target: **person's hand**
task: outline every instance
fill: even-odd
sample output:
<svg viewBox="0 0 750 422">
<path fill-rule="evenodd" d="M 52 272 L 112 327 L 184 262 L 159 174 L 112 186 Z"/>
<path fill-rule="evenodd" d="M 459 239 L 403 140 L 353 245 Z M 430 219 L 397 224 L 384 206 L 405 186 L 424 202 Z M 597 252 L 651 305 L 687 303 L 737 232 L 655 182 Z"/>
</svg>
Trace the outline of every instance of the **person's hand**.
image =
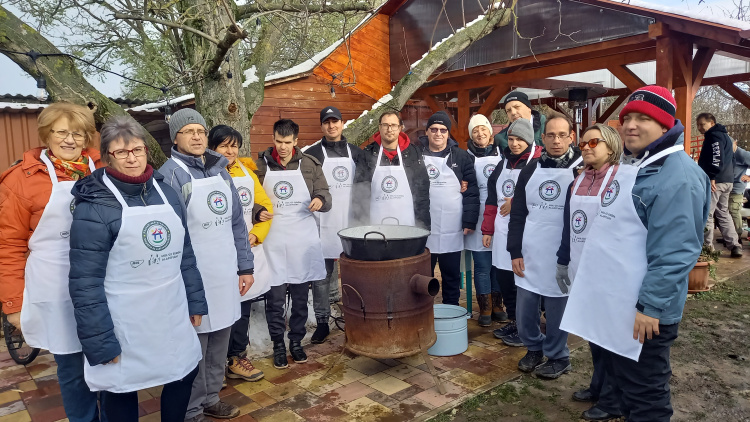
<svg viewBox="0 0 750 422">
<path fill-rule="evenodd" d="M 493 236 L 491 235 L 483 235 L 482 238 L 482 243 L 484 247 L 489 248 L 491 247 L 492 240 Z"/>
<path fill-rule="evenodd" d="M 557 264 L 556 275 L 555 274 L 556 280 L 560 289 L 562 294 L 568 294 L 570 290 L 571 282 L 569 276 L 568 270 L 568 266 L 566 265 Z"/>
<path fill-rule="evenodd" d="M 715 180 L 711 180 L 711 192 L 716 192 L 717 190 L 716 184 Z"/>
<path fill-rule="evenodd" d="M 501 217 L 502 216 L 507 216 L 510 212 L 511 210 L 512 198 L 507 197 L 503 199 L 506 201 L 501 205 L 500 210 Z"/>
<path fill-rule="evenodd" d="M 261 222 L 263 222 L 271 220 L 273 218 L 273 214 L 265 210 L 264 210 L 260 212 L 258 216 L 258 220 Z"/>
<path fill-rule="evenodd" d="M 633 335 L 633 339 L 638 340 L 642 345 L 646 339 L 652 340 L 653 335 L 659 335 L 659 319 L 650 317 L 638 312 L 637 312 L 634 324 Z"/>
<path fill-rule="evenodd" d="M 514 273 L 520 277 L 525 277 L 524 273 L 525 267 L 523 258 L 517 258 L 512 260 L 512 269 Z"/>
<path fill-rule="evenodd" d="M 120 358 L 119 354 L 118 356 L 111 360 L 111 361 L 104 363 L 104 365 L 111 364 L 115 364 L 119 362 L 119 356 Z"/>
<path fill-rule="evenodd" d="M 746 175 L 742 175 L 741 177 L 741 181 L 744 182 L 750 182 L 750 176 Z"/>
<path fill-rule="evenodd" d="M 240 294 L 241 296 L 248 292 L 254 283 L 254 276 L 251 274 L 247 274 L 243 275 L 239 275 L 239 286 Z"/>
<path fill-rule="evenodd" d="M 473 229 L 465 228 L 463 230 L 463 234 L 466 235 L 467 235 L 474 232 L 474 230 Z"/>
<path fill-rule="evenodd" d="M 256 235 L 251 233 L 249 235 L 249 242 L 251 246 L 256 244 L 258 241 L 258 239 Z"/>
<path fill-rule="evenodd" d="M 202 315 L 191 315 L 190 318 L 191 324 L 195 327 L 197 327 L 201 325 L 202 321 Z"/>
<path fill-rule="evenodd" d="M 322 201 L 318 198 L 313 198 L 315 199 L 312 199 L 308 208 L 311 212 L 315 212 L 321 209 L 323 205 Z"/>
<path fill-rule="evenodd" d="M 468 182 L 466 181 L 461 181 L 461 184 L 460 193 L 464 193 L 468 188 Z"/>
<path fill-rule="evenodd" d="M 9 323 L 15 327 L 20 331 L 22 331 L 21 329 L 20 316 L 20 310 L 19 312 L 11 313 L 12 314 L 7 314 L 7 319 Z"/>
</svg>

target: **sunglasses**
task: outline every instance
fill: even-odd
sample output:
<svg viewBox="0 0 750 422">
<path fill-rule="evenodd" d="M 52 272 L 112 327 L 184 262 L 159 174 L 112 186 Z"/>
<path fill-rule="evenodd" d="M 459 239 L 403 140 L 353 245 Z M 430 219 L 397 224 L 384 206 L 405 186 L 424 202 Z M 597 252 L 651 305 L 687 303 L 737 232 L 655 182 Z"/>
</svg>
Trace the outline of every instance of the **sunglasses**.
<svg viewBox="0 0 750 422">
<path fill-rule="evenodd" d="M 599 142 L 604 142 L 604 140 L 599 138 L 591 138 L 588 142 L 584 141 L 579 142 L 578 146 L 581 150 L 587 145 L 592 149 L 596 147 L 597 146 Z"/>
<path fill-rule="evenodd" d="M 448 130 L 447 128 L 430 128 L 429 130 L 434 134 L 438 133 L 438 130 L 441 134 L 445 134 L 449 131 Z"/>
</svg>

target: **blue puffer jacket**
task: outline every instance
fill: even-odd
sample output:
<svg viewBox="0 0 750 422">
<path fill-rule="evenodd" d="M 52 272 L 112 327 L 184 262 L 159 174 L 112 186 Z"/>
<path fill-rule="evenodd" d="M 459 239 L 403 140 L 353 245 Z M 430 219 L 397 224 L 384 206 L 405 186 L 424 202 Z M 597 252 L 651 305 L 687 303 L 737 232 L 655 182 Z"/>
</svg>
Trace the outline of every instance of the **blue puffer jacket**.
<svg viewBox="0 0 750 422">
<path fill-rule="evenodd" d="M 632 198 L 637 212 L 647 231 L 646 248 L 648 267 L 640 289 L 637 309 L 645 315 L 659 319 L 659 324 L 668 325 L 678 323 L 682 318 L 688 287 L 688 274 L 695 264 L 702 248 L 704 230 L 709 212 L 711 195 L 710 180 L 703 170 L 685 153 L 674 153 L 652 163 L 639 171 L 632 193 Z M 622 160 L 625 164 L 638 162 L 667 148 L 684 143 L 684 127 L 678 120 L 674 127 L 653 143 L 638 157 L 627 156 L 628 151 Z"/>
<path fill-rule="evenodd" d="M 114 333 L 114 327 L 105 296 L 104 281 L 110 251 L 118 235 L 121 224 L 122 207 L 113 194 L 103 183 L 104 169 L 98 169 L 92 175 L 77 182 L 71 190 L 76 200 L 70 239 L 70 257 L 69 290 L 74 307 L 78 336 L 88 362 L 92 365 L 107 363 L 122 353 L 120 344 Z M 186 219 L 185 211 L 177 195 L 165 182 L 161 174 L 154 172 L 153 177 L 143 184 L 129 184 L 111 178 L 129 206 L 138 206 L 163 204 L 161 197 L 153 187 L 154 179 L 158 182 L 168 201 L 185 225 Z M 198 270 L 190 239 L 186 229 L 181 265 L 181 269 L 187 295 L 189 315 L 208 315 L 208 309 L 201 276 Z"/>
</svg>

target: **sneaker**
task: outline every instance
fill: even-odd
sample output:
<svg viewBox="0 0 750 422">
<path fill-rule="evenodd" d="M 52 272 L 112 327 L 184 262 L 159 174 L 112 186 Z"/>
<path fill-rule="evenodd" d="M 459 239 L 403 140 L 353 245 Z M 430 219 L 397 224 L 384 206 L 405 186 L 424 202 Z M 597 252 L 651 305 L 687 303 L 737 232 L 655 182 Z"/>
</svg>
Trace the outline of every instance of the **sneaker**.
<svg viewBox="0 0 750 422">
<path fill-rule="evenodd" d="M 526 355 L 519 361 L 518 366 L 520 371 L 528 373 L 534 371 L 534 369 L 542 363 L 544 359 L 543 351 L 528 351 Z"/>
<path fill-rule="evenodd" d="M 325 340 L 330 333 L 330 329 L 328 324 L 327 320 L 318 320 L 316 329 L 311 338 L 311 344 L 321 344 L 325 342 Z"/>
<path fill-rule="evenodd" d="M 568 358 L 563 359 L 549 360 L 543 364 L 537 367 L 534 371 L 534 375 L 540 378 L 549 379 L 557 379 L 562 375 L 569 372 L 572 368 L 572 367 Z"/>
<path fill-rule="evenodd" d="M 234 379 L 241 379 L 252 382 L 258 381 L 264 377 L 264 373 L 260 370 L 254 367 L 248 359 L 244 357 L 230 357 L 229 364 L 227 367 L 227 372 L 226 377 Z"/>
<path fill-rule="evenodd" d="M 515 321 L 510 321 L 509 323 L 502 327 L 493 331 L 493 334 L 496 338 L 501 339 L 504 337 L 517 333 L 517 327 Z"/>
<path fill-rule="evenodd" d="M 203 413 L 201 413 L 191 418 L 187 418 L 183 421 L 186 422 L 208 422 Z"/>
<path fill-rule="evenodd" d="M 743 253 L 742 247 L 736 246 L 730 250 L 732 251 L 731 252 L 730 257 L 735 258 L 737 258 L 742 257 Z"/>
<path fill-rule="evenodd" d="M 273 357 L 274 367 L 278 369 L 283 369 L 288 368 L 287 354 L 285 345 L 283 341 L 274 342 L 273 349 L 274 353 Z"/>
<path fill-rule="evenodd" d="M 203 413 L 204 415 L 219 419 L 230 419 L 239 416 L 240 412 L 239 407 L 230 404 L 222 401 L 220 401 L 209 407 L 204 408 Z"/>
<path fill-rule="evenodd" d="M 303 363 L 307 362 L 307 356 L 304 351 L 300 341 L 290 341 L 289 348 L 290 348 L 290 352 L 295 363 Z"/>
<path fill-rule="evenodd" d="M 524 345 L 518 333 L 517 332 L 510 335 L 506 336 L 501 339 L 504 344 L 511 347 L 520 347 L 524 346 Z"/>
</svg>

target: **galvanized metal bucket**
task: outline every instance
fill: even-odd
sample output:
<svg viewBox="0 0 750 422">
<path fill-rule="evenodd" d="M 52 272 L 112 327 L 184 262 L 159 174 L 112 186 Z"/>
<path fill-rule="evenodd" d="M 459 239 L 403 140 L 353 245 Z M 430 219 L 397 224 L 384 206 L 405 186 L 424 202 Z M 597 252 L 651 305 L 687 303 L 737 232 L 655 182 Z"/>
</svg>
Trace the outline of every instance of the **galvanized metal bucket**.
<svg viewBox="0 0 750 422">
<path fill-rule="evenodd" d="M 472 315 L 464 308 L 459 306 L 442 304 L 436 304 L 434 307 L 434 323 L 437 340 L 433 346 L 428 349 L 428 353 L 433 356 L 451 356 L 460 354 L 464 352 L 468 349 L 468 332 L 467 321 Z"/>
</svg>

